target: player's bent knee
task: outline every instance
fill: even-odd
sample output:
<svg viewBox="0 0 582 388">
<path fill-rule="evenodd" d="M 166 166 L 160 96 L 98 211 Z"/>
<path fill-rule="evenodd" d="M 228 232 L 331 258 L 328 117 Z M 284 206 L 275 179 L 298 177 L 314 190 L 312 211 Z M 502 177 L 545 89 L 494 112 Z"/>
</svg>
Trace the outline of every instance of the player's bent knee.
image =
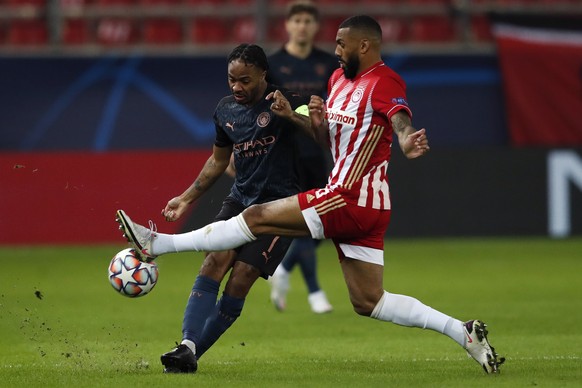
<svg viewBox="0 0 582 388">
<path fill-rule="evenodd" d="M 250 230 L 252 231 L 260 224 L 262 217 L 263 212 L 263 208 L 261 205 L 253 204 L 243 211 L 243 216 L 246 223 Z"/>
<path fill-rule="evenodd" d="M 358 315 L 365 316 L 371 316 L 378 303 L 381 299 L 384 292 L 382 288 L 380 288 L 380 291 L 376 292 L 372 291 L 364 292 L 358 292 L 354 290 L 350 293 L 350 299 L 354 310 Z"/>
<path fill-rule="evenodd" d="M 366 303 L 368 302 L 359 303 L 352 301 L 353 308 L 354 310 L 358 315 L 365 316 L 369 317 L 374 309 L 375 305 L 374 303 Z"/>
</svg>

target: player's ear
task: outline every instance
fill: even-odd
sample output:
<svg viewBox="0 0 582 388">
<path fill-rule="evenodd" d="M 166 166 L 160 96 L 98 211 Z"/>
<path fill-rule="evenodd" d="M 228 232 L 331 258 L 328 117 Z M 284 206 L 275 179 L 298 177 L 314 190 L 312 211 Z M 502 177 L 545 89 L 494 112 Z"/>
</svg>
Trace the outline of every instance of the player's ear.
<svg viewBox="0 0 582 388">
<path fill-rule="evenodd" d="M 365 54 L 370 48 L 370 41 L 367 39 L 362 39 L 360 42 L 360 53 Z"/>
</svg>

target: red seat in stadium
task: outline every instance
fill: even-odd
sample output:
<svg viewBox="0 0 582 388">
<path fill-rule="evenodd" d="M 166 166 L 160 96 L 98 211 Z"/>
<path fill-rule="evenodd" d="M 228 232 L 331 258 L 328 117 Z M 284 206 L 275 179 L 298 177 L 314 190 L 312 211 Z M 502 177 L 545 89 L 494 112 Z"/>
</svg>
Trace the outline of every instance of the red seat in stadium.
<svg viewBox="0 0 582 388">
<path fill-rule="evenodd" d="M 382 39 L 383 43 L 392 43 L 401 42 L 405 40 L 407 33 L 407 24 L 403 21 L 399 19 L 391 17 L 381 17 L 377 19 L 377 20 L 381 27 L 383 35 Z"/>
<path fill-rule="evenodd" d="M 253 17 L 242 17 L 235 20 L 232 26 L 232 37 L 233 41 L 238 42 L 254 42 L 257 38 L 257 30 L 255 21 Z"/>
<path fill-rule="evenodd" d="M 47 5 L 47 0 L 7 0 L 4 2 L 8 5 L 19 6 L 23 6 L 28 5 L 33 6 L 42 7 Z"/>
<path fill-rule="evenodd" d="M 228 41 L 230 37 L 230 32 L 227 24 L 224 19 L 216 18 L 201 18 L 199 19 L 194 19 L 191 23 L 191 38 L 193 43 L 201 44 L 206 43 L 215 44 L 224 43 Z"/>
<path fill-rule="evenodd" d="M 267 35 L 268 40 L 274 43 L 278 43 L 282 44 L 287 41 L 288 37 L 285 26 L 285 20 L 284 16 L 279 18 L 271 18 L 268 23 L 268 37 Z"/>
<path fill-rule="evenodd" d="M 499 5 L 519 5 L 526 4 L 537 3 L 540 1 L 538 0 L 498 0 L 495 2 Z M 558 1 L 554 0 L 553 3 L 555 3 Z"/>
<path fill-rule="evenodd" d="M 184 0 L 184 3 L 188 5 L 192 5 L 194 6 L 198 5 L 211 4 L 221 5 L 224 4 L 224 0 Z"/>
<path fill-rule="evenodd" d="M 256 0 L 230 0 L 229 3 L 243 6 L 246 5 L 254 5 Z"/>
<path fill-rule="evenodd" d="M 409 40 L 413 42 L 450 42 L 455 40 L 456 36 L 456 30 L 453 21 L 447 17 L 429 16 L 415 17 L 411 24 L 409 34 Z"/>
<path fill-rule="evenodd" d="M 59 0 L 59 4 L 62 9 L 71 8 L 78 8 L 83 6 L 89 3 L 92 0 Z"/>
<path fill-rule="evenodd" d="M 97 41 L 102 44 L 109 45 L 121 45 L 133 43 L 137 42 L 137 30 L 132 20 L 123 18 L 106 18 L 99 20 L 96 33 Z"/>
<path fill-rule="evenodd" d="M 430 5 L 437 4 L 448 4 L 452 1 L 450 0 L 408 0 L 409 3 L 417 5 L 418 4 L 425 4 Z"/>
<path fill-rule="evenodd" d="M 87 21 L 83 19 L 68 19 L 63 22 L 63 26 L 62 39 L 63 43 L 67 45 L 80 45 L 86 43 L 90 41 L 90 35 L 87 23 Z"/>
<path fill-rule="evenodd" d="M 142 23 L 144 42 L 150 44 L 176 44 L 181 43 L 183 39 L 182 26 L 179 20 L 166 18 L 167 19 L 159 19 L 147 20 Z"/>
<path fill-rule="evenodd" d="M 494 39 L 489 18 L 485 15 L 479 15 L 471 18 L 471 29 L 473 40 L 480 42 L 489 42 L 494 40 Z"/>
<path fill-rule="evenodd" d="M 162 5 L 177 5 L 182 3 L 182 0 L 138 0 L 138 3 L 142 5 L 155 5 L 153 6 Z"/>
<path fill-rule="evenodd" d="M 115 6 L 119 5 L 120 6 L 131 5 L 135 4 L 136 0 L 94 0 L 94 1 L 96 5 L 105 6 Z"/>
<path fill-rule="evenodd" d="M 321 0 L 317 3 L 326 4 L 344 4 L 352 1 L 354 0 Z"/>
<path fill-rule="evenodd" d="M 7 36 L 7 43 L 15 45 L 44 45 L 48 43 L 48 38 L 49 36 L 47 26 L 45 22 L 40 20 L 12 20 L 9 25 Z"/>
<path fill-rule="evenodd" d="M 0 24 L 0 45 L 5 43 L 6 35 L 6 30 L 5 26 L 1 23 Z"/>
<path fill-rule="evenodd" d="M 336 37 L 339 25 L 346 19 L 346 17 L 339 17 L 326 17 L 321 19 L 320 24 L 320 29 L 316 37 L 318 41 L 328 43 L 332 43 L 336 41 Z"/>
</svg>

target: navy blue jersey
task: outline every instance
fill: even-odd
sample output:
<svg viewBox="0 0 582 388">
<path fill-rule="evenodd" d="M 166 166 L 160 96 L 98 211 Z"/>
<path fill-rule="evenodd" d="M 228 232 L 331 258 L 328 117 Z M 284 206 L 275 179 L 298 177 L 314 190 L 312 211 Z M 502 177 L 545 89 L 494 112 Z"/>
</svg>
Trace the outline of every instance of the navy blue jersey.
<svg viewBox="0 0 582 388">
<path fill-rule="evenodd" d="M 288 53 L 284 47 L 268 57 L 269 65 L 268 77 L 269 82 L 299 93 L 308 100 L 311 95 L 317 95 L 325 98 L 327 94 L 327 87 L 328 81 L 332 73 L 340 66 L 336 56 L 326 52 L 317 48 L 313 48 L 309 56 L 304 59 L 298 58 Z"/>
<path fill-rule="evenodd" d="M 317 95 L 326 98 L 328 81 L 332 73 L 340 66 L 336 56 L 316 48 L 313 48 L 309 56 L 304 59 L 298 58 L 288 53 L 284 47 L 268 57 L 270 67 L 267 77 L 270 82 L 301 94 L 307 104 L 311 95 Z M 298 167 L 301 189 L 306 190 L 325 186 L 331 166 L 331 157 L 328 150 L 324 149 L 311 138 L 299 132 L 296 137 L 300 155 Z"/>
<path fill-rule="evenodd" d="M 230 196 L 245 206 L 269 201 L 290 196 L 299 192 L 299 186 L 296 165 L 297 152 L 294 140 L 296 132 L 302 130 L 292 125 L 289 121 L 274 114 L 270 108 L 272 101 L 264 100 L 267 94 L 277 89 L 274 85 L 269 84 L 265 93 L 258 103 L 251 107 L 239 104 L 234 99 L 232 95 L 223 98 L 218 104 L 213 116 L 216 132 L 215 146 L 220 147 L 232 146 L 236 171 L 235 181 L 232 187 Z M 280 89 L 291 104 L 293 110 L 302 104 L 301 97 L 296 93 Z"/>
</svg>

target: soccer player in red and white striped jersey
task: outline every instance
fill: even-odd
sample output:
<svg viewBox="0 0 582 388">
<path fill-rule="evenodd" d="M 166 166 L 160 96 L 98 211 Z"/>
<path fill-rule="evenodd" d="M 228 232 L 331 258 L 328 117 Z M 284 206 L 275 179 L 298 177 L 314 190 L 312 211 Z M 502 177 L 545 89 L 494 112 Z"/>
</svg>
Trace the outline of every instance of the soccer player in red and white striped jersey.
<svg viewBox="0 0 582 388">
<path fill-rule="evenodd" d="M 342 69 L 337 70 L 331 78 L 329 96 L 327 103 L 327 118 L 329 130 L 330 147 L 335 163 L 330 179 L 329 186 L 332 190 L 336 188 L 344 192 L 360 206 L 386 210 L 390 208 L 387 172 L 388 162 L 390 158 L 393 130 L 389 119 L 398 112 L 412 116 L 405 97 L 405 85 L 399 76 L 382 62 L 378 62 L 365 72 L 351 79 L 347 78 Z"/>
</svg>

